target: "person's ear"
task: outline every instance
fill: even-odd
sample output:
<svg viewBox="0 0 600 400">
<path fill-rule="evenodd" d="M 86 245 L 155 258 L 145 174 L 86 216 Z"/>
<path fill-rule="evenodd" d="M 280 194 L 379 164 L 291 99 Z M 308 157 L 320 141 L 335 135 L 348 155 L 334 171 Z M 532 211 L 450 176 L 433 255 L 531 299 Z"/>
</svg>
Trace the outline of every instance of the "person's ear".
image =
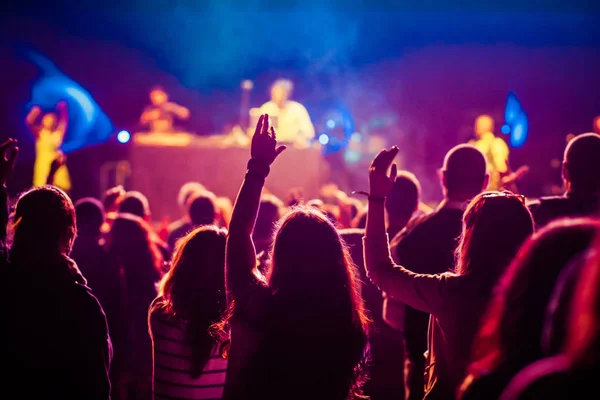
<svg viewBox="0 0 600 400">
<path fill-rule="evenodd" d="M 561 173 L 563 181 L 567 182 L 570 180 L 569 173 L 569 168 L 567 163 L 565 162 L 562 163 L 562 168 Z"/>
<path fill-rule="evenodd" d="M 490 178 L 490 177 L 489 173 L 486 173 L 484 179 L 483 183 L 482 188 L 483 191 L 487 190 L 489 184 Z"/>
</svg>

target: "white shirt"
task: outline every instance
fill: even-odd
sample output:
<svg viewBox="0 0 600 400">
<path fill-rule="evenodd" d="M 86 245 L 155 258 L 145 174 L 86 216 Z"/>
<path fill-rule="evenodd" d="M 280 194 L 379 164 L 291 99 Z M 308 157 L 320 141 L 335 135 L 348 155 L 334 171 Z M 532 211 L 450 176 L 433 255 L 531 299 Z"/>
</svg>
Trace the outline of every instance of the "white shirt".
<svg viewBox="0 0 600 400">
<path fill-rule="evenodd" d="M 273 127 L 275 128 L 278 142 L 283 142 L 304 144 L 315 136 L 315 131 L 309 115 L 305 107 L 301 104 L 297 102 L 288 100 L 285 104 L 283 108 L 279 108 L 274 102 L 270 101 L 264 104 L 260 108 L 260 114 L 268 114 L 271 119 Z"/>
</svg>

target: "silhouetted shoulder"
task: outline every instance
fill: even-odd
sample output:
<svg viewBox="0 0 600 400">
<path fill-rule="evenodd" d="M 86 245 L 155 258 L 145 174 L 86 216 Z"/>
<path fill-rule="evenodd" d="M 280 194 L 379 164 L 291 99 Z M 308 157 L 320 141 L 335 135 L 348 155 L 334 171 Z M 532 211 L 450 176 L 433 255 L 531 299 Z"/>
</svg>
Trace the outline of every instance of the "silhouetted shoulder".
<svg viewBox="0 0 600 400">
<path fill-rule="evenodd" d="M 357 242 L 361 242 L 362 238 L 365 234 L 365 230 L 364 229 L 354 228 L 349 228 L 347 229 L 342 229 L 338 231 L 341 237 L 349 244 L 351 244 Z"/>
<path fill-rule="evenodd" d="M 564 196 L 550 196 L 548 197 L 543 197 L 535 201 L 528 203 L 528 207 L 532 215 L 537 226 L 541 227 L 549 223 L 554 219 L 564 216 L 569 216 L 572 212 L 570 199 Z"/>
<path fill-rule="evenodd" d="M 74 301 L 78 302 L 82 315 L 82 320 L 84 320 L 99 330 L 103 336 L 108 335 L 108 330 L 104 311 L 100 303 L 89 287 L 83 284 L 75 283 L 73 291 Z"/>
<path fill-rule="evenodd" d="M 565 397 L 566 393 L 564 389 L 567 382 L 568 370 L 568 364 L 564 357 L 560 356 L 556 356 L 538 361 L 530 365 L 517 374 L 507 387 L 499 400 L 507 400 L 562 399 L 570 397 Z"/>
</svg>

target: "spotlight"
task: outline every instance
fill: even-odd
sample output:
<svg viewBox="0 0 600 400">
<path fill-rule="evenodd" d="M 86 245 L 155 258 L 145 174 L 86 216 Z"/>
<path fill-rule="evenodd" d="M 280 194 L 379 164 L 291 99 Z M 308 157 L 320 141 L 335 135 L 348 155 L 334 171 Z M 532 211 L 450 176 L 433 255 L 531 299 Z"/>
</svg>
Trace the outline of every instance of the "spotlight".
<svg viewBox="0 0 600 400">
<path fill-rule="evenodd" d="M 323 145 L 327 145 L 329 142 L 329 136 L 326 134 L 324 133 L 320 135 L 318 141 L 319 139 L 319 143 Z"/>
<path fill-rule="evenodd" d="M 126 130 L 120 130 L 122 131 L 118 132 L 117 137 L 118 142 L 124 144 L 128 143 L 131 137 L 130 133 Z"/>
<path fill-rule="evenodd" d="M 336 125 L 334 120 L 330 119 L 326 121 L 326 127 L 330 129 L 333 129 L 335 126 Z"/>
<path fill-rule="evenodd" d="M 511 130 L 510 126 L 506 124 L 501 127 L 501 132 L 504 134 L 509 134 Z"/>
</svg>

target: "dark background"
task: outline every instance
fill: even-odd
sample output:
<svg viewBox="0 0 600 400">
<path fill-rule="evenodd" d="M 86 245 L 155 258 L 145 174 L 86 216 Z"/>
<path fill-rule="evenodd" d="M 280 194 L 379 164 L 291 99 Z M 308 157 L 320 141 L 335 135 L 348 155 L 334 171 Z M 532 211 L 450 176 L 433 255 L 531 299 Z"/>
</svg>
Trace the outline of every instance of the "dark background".
<svg viewBox="0 0 600 400">
<path fill-rule="evenodd" d="M 486 112 L 496 117 L 496 132 L 500 131 L 507 91 L 515 91 L 530 119 L 529 139 L 524 146 L 511 152 L 512 167 L 527 164 L 532 168 L 520 186 L 527 196 L 549 194 L 551 185 L 560 181 L 559 170 L 550 166 L 551 160 L 561 156 L 566 135 L 592 131 L 592 119 L 600 113 L 600 16 L 597 1 L 526 1 L 514 2 L 436 1 L 414 2 L 372 1 L 136 1 L 23 2 L 4 3 L 0 23 L 0 114 L 3 138 L 15 135 L 21 143 L 22 156 L 10 186 L 22 190 L 30 184 L 34 141 L 22 123 L 37 73 L 31 64 L 19 58 L 14 49 L 27 44 L 51 59 L 57 67 L 87 90 L 113 123 L 115 132 L 124 129 L 135 131 L 150 88 L 156 84 L 164 85 L 173 100 L 190 108 L 192 113 L 187 129 L 202 135 L 219 133 L 239 119 L 240 81 L 251 78 L 255 84 L 250 103 L 256 107 L 268 99 L 268 84 L 277 77 L 290 77 L 296 84 L 294 97 L 307 107 L 318 130 L 324 129 L 324 122 L 342 108 L 360 134 L 382 136 L 388 145 L 401 145 L 401 166 L 414 171 L 422 183 L 426 201 L 437 201 L 440 196 L 435 174 L 447 149 L 470 138 L 475 117 Z M 110 142 L 86 148 L 68 157 L 75 187 L 74 197 L 98 193 L 98 170 L 106 160 L 127 158 L 127 147 Z M 364 189 L 368 155 L 347 167 L 355 189 Z"/>
</svg>

